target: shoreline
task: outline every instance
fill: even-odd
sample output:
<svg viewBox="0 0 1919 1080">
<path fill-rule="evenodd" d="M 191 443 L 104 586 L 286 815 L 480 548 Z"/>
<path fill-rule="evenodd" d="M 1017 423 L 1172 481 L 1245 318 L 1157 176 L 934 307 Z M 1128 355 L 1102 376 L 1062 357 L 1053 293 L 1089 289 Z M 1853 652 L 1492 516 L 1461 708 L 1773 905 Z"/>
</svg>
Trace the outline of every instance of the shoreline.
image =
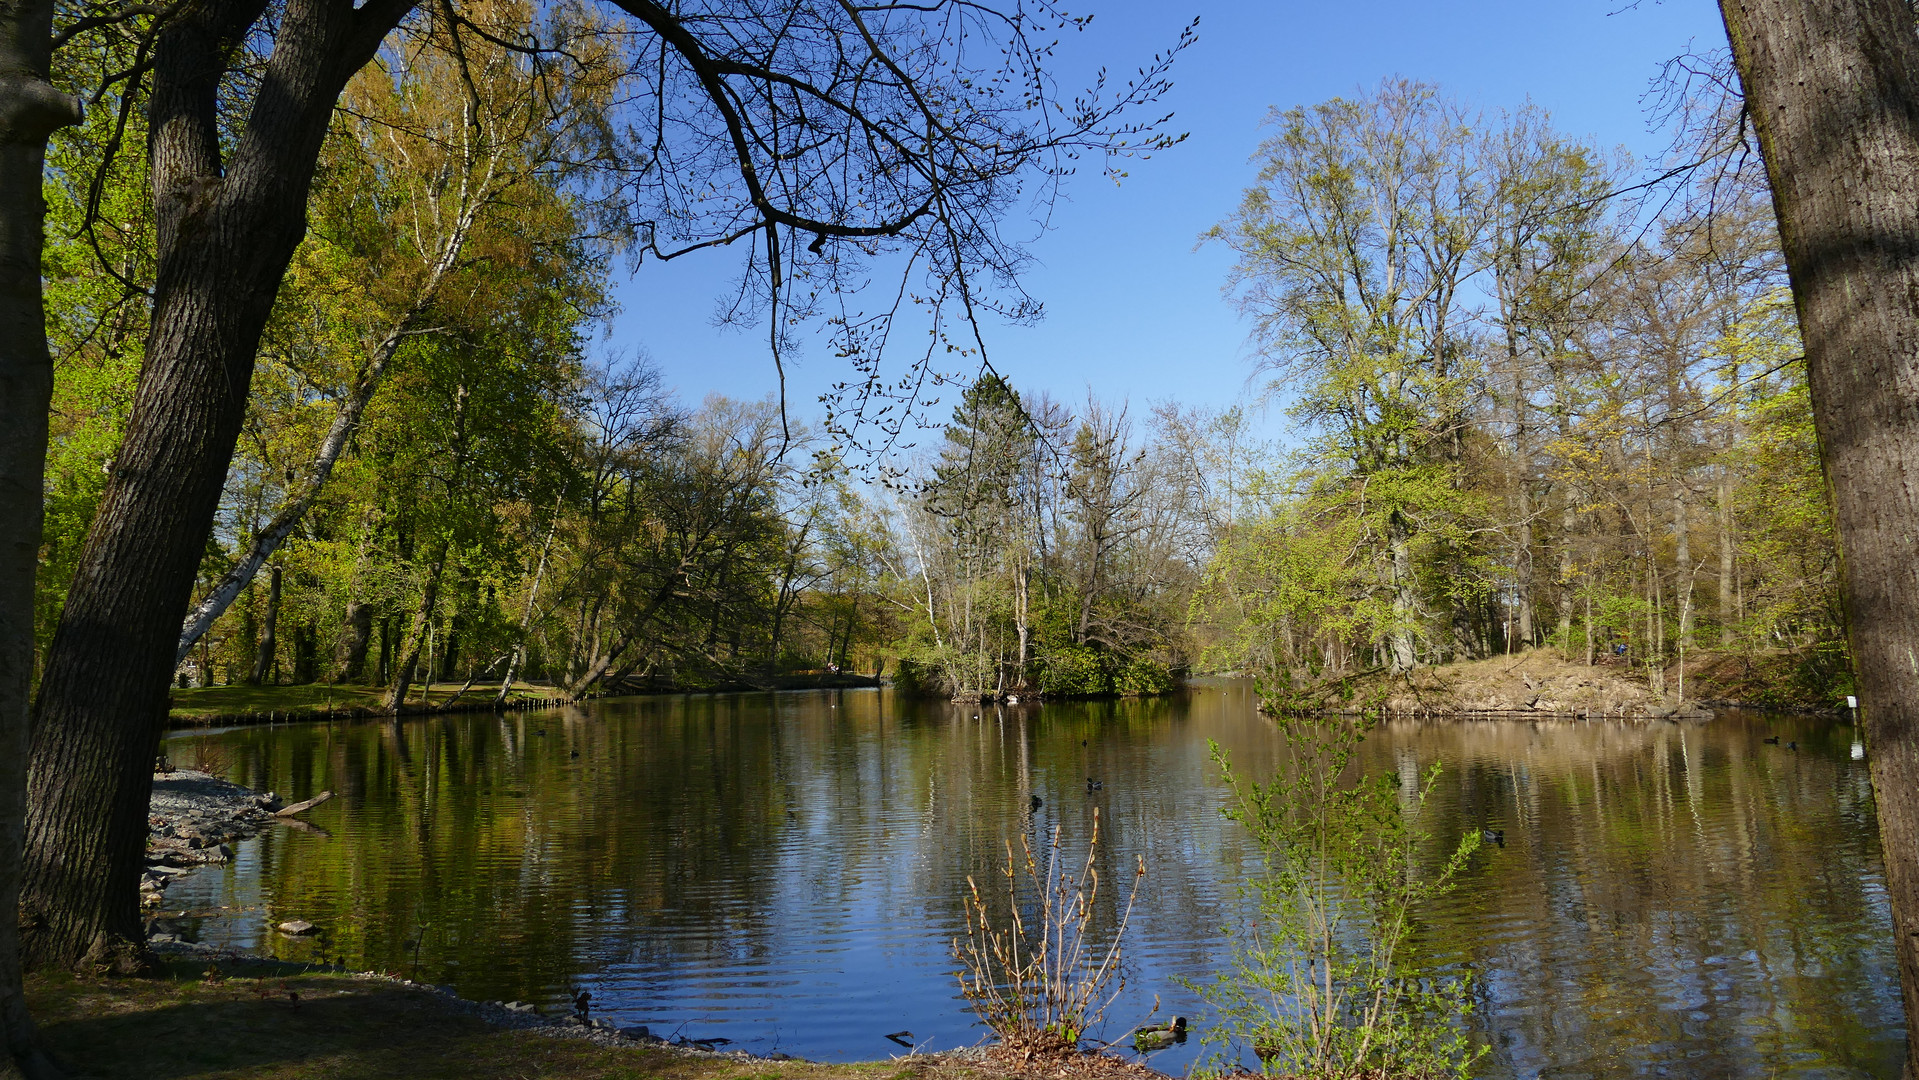
<svg viewBox="0 0 1919 1080">
<path fill-rule="evenodd" d="M 242 689 L 227 686 L 174 691 L 167 724 L 168 731 L 283 723 L 404 718 L 486 712 L 514 712 L 563 707 L 567 705 L 679 694 L 768 693 L 792 690 L 873 689 L 883 686 L 883 681 L 868 676 L 832 675 L 828 676 L 779 676 L 774 683 L 724 683 L 711 686 L 624 685 L 616 692 L 590 694 L 576 700 L 557 693 L 557 688 L 532 683 L 505 702 L 496 701 L 493 690 L 472 699 L 461 695 L 443 702 L 406 704 L 396 711 L 375 705 L 333 704 L 290 704 L 284 708 L 258 707 L 212 712 L 191 711 L 193 697 Z M 252 696 L 274 696 L 276 691 L 288 697 L 311 686 L 289 686 L 244 688 Z M 526 690 L 552 692 L 540 696 Z"/>
<path fill-rule="evenodd" d="M 589 1015 L 554 1016 L 524 1002 L 477 1001 L 463 997 L 449 987 L 415 981 L 393 973 L 351 970 L 337 965 L 302 964 L 180 939 L 171 929 L 170 915 L 162 909 L 167 885 L 198 870 L 232 861 L 232 844 L 261 835 L 276 825 L 328 835 L 321 829 L 292 815 L 318 803 L 283 805 L 275 792 L 258 792 L 195 769 L 175 769 L 154 774 L 146 864 L 141 883 L 148 949 L 164 961 L 207 966 L 207 979 L 240 978 L 252 970 L 261 979 L 316 976 L 432 995 L 438 1008 L 478 1020 L 492 1029 L 585 1040 L 607 1048 L 644 1049 L 707 1061 L 749 1064 L 822 1064 L 776 1051 L 765 1055 L 719 1048 L 712 1040 L 667 1040 L 642 1025 L 621 1026 Z M 913 1061 L 935 1064 L 984 1065 L 991 1049 L 977 1046 L 856 1063 L 852 1066 Z M 322 930 L 305 923 L 282 923 L 271 931 L 299 938 Z"/>
<path fill-rule="evenodd" d="M 1377 668 L 1299 686 L 1282 686 L 1259 708 L 1294 715 L 1317 714 L 1354 715 L 1375 711 L 1384 718 L 1481 720 L 1708 721 L 1718 708 L 1843 717 L 1845 710 L 1804 700 L 1749 700 L 1753 682 L 1731 679 L 1725 657 L 1709 657 L 1663 670 L 1659 686 L 1645 670 L 1604 659 L 1592 665 L 1561 657 L 1553 649 L 1539 648 L 1512 655 L 1419 668 L 1397 676 Z"/>
</svg>

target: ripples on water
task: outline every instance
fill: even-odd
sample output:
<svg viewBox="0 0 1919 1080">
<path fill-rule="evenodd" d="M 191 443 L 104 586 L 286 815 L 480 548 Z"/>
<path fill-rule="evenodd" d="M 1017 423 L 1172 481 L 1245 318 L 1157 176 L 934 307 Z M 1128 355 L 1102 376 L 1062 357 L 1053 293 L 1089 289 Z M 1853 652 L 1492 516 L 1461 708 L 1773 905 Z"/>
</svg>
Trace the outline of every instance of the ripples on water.
<svg viewBox="0 0 1919 1080">
<path fill-rule="evenodd" d="M 281 830 L 241 845 L 232 864 L 190 876 L 168 892 L 172 910 L 229 911 L 178 920 L 188 937 L 303 960 L 334 959 L 450 985 L 469 998 L 535 1000 L 558 1011 L 572 986 L 591 989 L 597 1014 L 670 1036 L 727 1037 L 745 1049 L 843 1061 L 900 1052 L 884 1034 L 908 1029 L 930 1049 L 969 1044 L 982 1035 L 957 995 L 949 943 L 965 924 L 959 898 L 969 872 L 986 884 L 1009 836 L 1084 835 L 1101 809 L 1108 882 L 1124 881 L 1136 854 L 1150 866 L 1128 936 L 1127 991 L 1110 1015 L 1117 1036 L 1161 999 L 1161 1015 L 1204 1013 L 1178 977 L 1205 978 L 1227 953 L 1218 929 L 1237 912 L 1236 877 L 1257 858 L 1218 810 L 1223 795 L 1204 743 L 1216 738 L 1249 776 L 1268 773 L 1279 741 L 1241 683 L 1212 682 L 1176 699 L 988 709 L 908 702 L 874 691 L 659 697 L 503 717 L 474 713 L 394 724 L 293 725 L 174 736 L 167 753 L 293 800 L 330 788 L 342 795 L 307 815 L 331 837 Z M 1482 1076 L 1896 1076 L 1903 1026 L 1866 764 L 1853 756 L 1853 728 L 1821 720 L 1729 714 L 1707 724 L 1509 721 L 1392 723 L 1363 744 L 1364 768 L 1412 777 L 1436 759 L 1446 766 L 1430 810 L 1434 860 L 1468 828 L 1504 828 L 1507 845 L 1476 854 L 1463 886 L 1426 917 L 1421 947 L 1476 974 Z M 280 938 L 266 927 L 298 917 L 326 928 L 319 943 Z M 1155 1066 L 1178 1073 L 1199 1055 L 1197 1042 L 1154 1056 Z M 1799 742 L 1798 752 L 1760 742 L 1769 733 Z"/>
</svg>

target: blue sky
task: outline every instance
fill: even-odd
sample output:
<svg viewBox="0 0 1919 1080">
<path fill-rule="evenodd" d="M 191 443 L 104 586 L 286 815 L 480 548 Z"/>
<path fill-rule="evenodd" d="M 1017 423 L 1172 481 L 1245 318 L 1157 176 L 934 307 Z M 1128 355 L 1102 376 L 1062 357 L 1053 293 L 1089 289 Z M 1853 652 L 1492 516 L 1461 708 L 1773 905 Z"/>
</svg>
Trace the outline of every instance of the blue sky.
<svg viewBox="0 0 1919 1080">
<path fill-rule="evenodd" d="M 1648 128 L 1642 98 L 1664 60 L 1692 48 L 1703 51 L 1723 46 L 1723 30 L 1711 0 L 1436 0 L 1354 0 L 1326 3 L 1177 0 L 1073 0 L 1068 10 L 1096 14 L 1090 29 L 1061 44 L 1062 91 L 1100 62 L 1125 73 L 1169 43 L 1193 16 L 1200 16 L 1199 41 L 1180 58 L 1168 102 L 1188 141 L 1140 164 L 1119 187 L 1090 174 L 1076 177 L 1048 232 L 1036 242 L 1028 289 L 1046 304 L 1047 317 L 1034 328 L 989 324 L 987 344 L 996 366 L 1023 389 L 1044 389 L 1071 403 L 1093 388 L 1102 398 L 1130 400 L 1136 409 L 1169 398 L 1192 404 L 1228 405 L 1247 392 L 1251 365 L 1244 324 L 1221 291 L 1231 259 L 1222 248 L 1195 248 L 1196 237 L 1230 211 L 1255 172 L 1249 161 L 1269 107 L 1309 104 L 1397 75 L 1430 82 L 1488 111 L 1532 101 L 1548 110 L 1562 131 L 1643 156 L 1660 152 L 1666 139 Z M 758 399 L 777 385 L 764 334 L 713 327 L 712 312 L 745 253 L 721 250 L 618 274 L 620 312 L 604 345 L 649 354 L 688 404 L 712 392 Z M 796 419 L 818 416 L 817 394 L 847 371 L 812 339 L 789 374 L 789 400 Z"/>
</svg>

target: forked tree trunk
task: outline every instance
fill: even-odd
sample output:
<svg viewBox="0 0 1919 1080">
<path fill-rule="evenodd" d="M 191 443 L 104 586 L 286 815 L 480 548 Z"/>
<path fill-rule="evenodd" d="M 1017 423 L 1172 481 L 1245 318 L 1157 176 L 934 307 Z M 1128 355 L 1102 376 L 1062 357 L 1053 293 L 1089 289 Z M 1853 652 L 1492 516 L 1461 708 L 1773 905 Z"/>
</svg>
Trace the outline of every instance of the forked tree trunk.
<svg viewBox="0 0 1919 1080">
<path fill-rule="evenodd" d="M 156 227 L 156 273 L 146 357 L 117 461 L 87 538 L 45 665 L 35 715 L 23 900 L 23 943 L 29 963 L 134 968 L 146 962 L 136 886 L 144 858 L 150 778 L 186 608 L 247 404 L 258 341 L 291 256 L 304 232 L 306 202 L 317 156 L 343 85 L 411 6 L 411 0 L 368 0 L 357 7 L 334 0 L 292 0 L 276 6 L 273 45 L 239 133 L 222 128 L 217 103 L 230 59 L 268 7 L 266 0 L 210 0 L 178 9 L 157 39 L 149 113 L 149 146 Z"/>
<path fill-rule="evenodd" d="M 44 209 L 42 191 L 45 146 L 51 131 L 79 120 L 79 103 L 55 91 L 49 80 L 52 0 L 29 0 L 0 9 L 0 523 L 0 679 L 0 1076 L 21 1072 L 32 1080 L 59 1075 L 40 1047 L 23 997 L 17 920 L 26 818 L 29 699 L 34 657 L 34 595 L 43 519 L 43 480 L 52 371 L 46 340 L 41 283 Z"/>
<path fill-rule="evenodd" d="M 1721 0 L 1721 7 L 1768 172 L 1804 343 L 1815 425 L 1835 505 L 1851 649 L 1859 670 L 1861 717 L 1869 750 L 1908 1033 L 1905 1076 L 1919 1079 L 1919 663 L 1919 563 L 1912 538 L 1919 534 L 1919 198 L 1919 38 L 1906 0 Z"/>
</svg>

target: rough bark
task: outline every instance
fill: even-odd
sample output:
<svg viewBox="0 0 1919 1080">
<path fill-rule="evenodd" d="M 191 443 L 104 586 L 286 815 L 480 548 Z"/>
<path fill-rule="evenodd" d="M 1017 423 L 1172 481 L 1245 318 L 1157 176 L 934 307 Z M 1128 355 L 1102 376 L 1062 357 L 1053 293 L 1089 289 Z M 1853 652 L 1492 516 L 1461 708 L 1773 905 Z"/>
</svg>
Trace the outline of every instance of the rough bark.
<svg viewBox="0 0 1919 1080">
<path fill-rule="evenodd" d="M 34 1080 L 59 1075 L 40 1046 L 23 997 L 17 911 L 25 833 L 30 690 L 34 658 L 34 589 L 42 534 L 44 466 L 52 372 L 46 341 L 41 279 L 44 220 L 42 177 L 47 138 L 55 129 L 79 120 L 79 102 L 57 92 L 49 81 L 52 0 L 31 0 L 0 7 L 0 419 L 0 554 L 0 751 L 0 1074 L 16 1072 Z"/>
<path fill-rule="evenodd" d="M 1417 603 L 1412 563 L 1412 529 L 1401 514 L 1394 510 L 1389 523 L 1390 570 L 1392 580 L 1394 625 L 1388 636 L 1389 667 L 1392 674 L 1400 674 L 1411 670 L 1416 664 L 1416 629 Z"/>
<path fill-rule="evenodd" d="M 156 272 L 146 357 L 120 452 L 87 538 L 45 666 L 35 713 L 23 900 L 27 960 L 50 966 L 137 967 L 144 948 L 136 886 L 144 854 L 148 792 L 182 621 L 246 406 L 258 341 L 289 260 L 304 231 L 306 201 L 318 153 L 340 91 L 411 5 L 411 0 L 370 0 L 358 8 L 338 0 L 293 0 L 275 9 L 274 44 L 237 134 L 221 127 L 219 100 L 227 62 L 267 9 L 265 0 L 214 0 L 180 9 L 157 40 L 149 111 L 149 148 L 155 212 Z"/>
<path fill-rule="evenodd" d="M 358 683 L 363 679 L 372 626 L 373 605 L 353 600 L 347 606 L 337 655 L 340 673 L 337 681 L 343 684 Z"/>
<path fill-rule="evenodd" d="M 1721 626 L 1720 640 L 1721 646 L 1730 648 L 1734 643 L 1737 615 L 1734 609 L 1734 585 L 1735 561 L 1734 538 L 1734 515 L 1729 468 L 1722 465 L 1719 469 L 1717 519 L 1718 541 L 1718 614 Z"/>
<path fill-rule="evenodd" d="M 404 704 L 412 684 L 435 612 L 441 579 L 451 548 L 450 542 L 443 541 L 429 568 L 420 603 L 392 674 L 392 678 L 384 704 L 387 711 L 397 713 Z M 427 677 L 429 686 L 433 675 L 429 670 Z"/>
<path fill-rule="evenodd" d="M 256 652 L 255 662 L 249 678 L 249 685 L 261 685 L 272 679 L 277 648 L 277 628 L 282 590 L 283 569 L 277 564 L 271 568 L 266 611 Z"/>
<path fill-rule="evenodd" d="M 1905 1076 L 1919 1079 L 1919 659 L 1919 563 L 1912 542 L 1919 529 L 1919 199 L 1919 38 L 1905 0 L 1721 0 L 1721 7 L 1768 172 L 1804 343 L 1815 424 L 1835 506 L 1851 649 L 1859 668 L 1860 717 L 1868 744 L 1908 1032 Z"/>
</svg>

